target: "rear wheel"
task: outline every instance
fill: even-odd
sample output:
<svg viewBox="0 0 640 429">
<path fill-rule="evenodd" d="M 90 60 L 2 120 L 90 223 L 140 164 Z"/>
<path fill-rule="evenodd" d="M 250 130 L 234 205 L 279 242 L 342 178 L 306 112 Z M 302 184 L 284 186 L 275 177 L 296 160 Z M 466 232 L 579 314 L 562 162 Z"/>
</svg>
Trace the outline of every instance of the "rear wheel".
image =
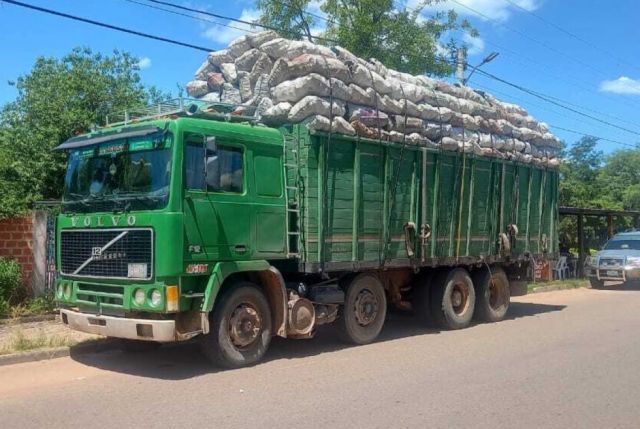
<svg viewBox="0 0 640 429">
<path fill-rule="evenodd" d="M 431 287 L 430 301 L 431 313 L 434 320 L 439 327 L 445 329 L 461 329 L 467 327 L 470 323 L 474 312 L 475 304 L 475 293 L 472 281 L 467 271 L 462 268 L 456 268 L 448 271 L 446 270 L 437 275 Z"/>
<path fill-rule="evenodd" d="M 267 299 L 257 285 L 249 282 L 243 282 L 233 286 L 223 293 L 210 316 L 210 332 L 201 338 L 201 344 L 204 354 L 214 365 L 227 368 L 236 368 L 254 364 L 261 360 L 266 352 L 271 341 L 271 315 Z"/>
<path fill-rule="evenodd" d="M 480 321 L 485 322 L 496 322 L 504 319 L 508 310 L 510 303 L 510 288 L 508 279 L 504 271 L 499 267 L 493 267 L 490 269 L 482 269 L 474 273 L 473 279 L 476 295 L 475 318 Z"/>
<path fill-rule="evenodd" d="M 604 287 L 604 281 L 600 280 L 599 280 L 596 278 L 590 278 L 589 281 L 592 289 L 603 289 Z"/>
<path fill-rule="evenodd" d="M 376 276 L 369 274 L 363 274 L 356 277 L 347 287 L 345 295 L 345 302 L 337 323 L 338 334 L 343 341 L 358 345 L 370 343 L 376 339 L 381 331 L 386 317 L 387 305 L 385 290 L 381 282 Z"/>
</svg>

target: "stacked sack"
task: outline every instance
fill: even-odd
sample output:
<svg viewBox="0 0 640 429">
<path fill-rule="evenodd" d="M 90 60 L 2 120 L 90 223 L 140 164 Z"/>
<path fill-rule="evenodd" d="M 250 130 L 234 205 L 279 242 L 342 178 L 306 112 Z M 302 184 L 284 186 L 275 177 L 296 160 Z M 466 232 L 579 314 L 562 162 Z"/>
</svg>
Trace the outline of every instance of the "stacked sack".
<svg viewBox="0 0 640 429">
<path fill-rule="evenodd" d="M 210 53 L 186 88 L 189 96 L 211 103 L 219 102 L 254 108 L 257 119 L 268 125 L 277 126 L 289 123 L 304 123 L 310 130 L 338 133 L 474 153 L 548 166 L 557 166 L 560 141 L 550 133 L 547 124 L 537 121 L 520 106 L 500 101 L 488 93 L 422 76 L 416 76 L 389 69 L 375 59 L 366 61 L 339 47 L 330 48 L 305 41 L 294 41 L 280 38 L 273 30 L 246 35 L 232 42 L 227 49 Z"/>
</svg>

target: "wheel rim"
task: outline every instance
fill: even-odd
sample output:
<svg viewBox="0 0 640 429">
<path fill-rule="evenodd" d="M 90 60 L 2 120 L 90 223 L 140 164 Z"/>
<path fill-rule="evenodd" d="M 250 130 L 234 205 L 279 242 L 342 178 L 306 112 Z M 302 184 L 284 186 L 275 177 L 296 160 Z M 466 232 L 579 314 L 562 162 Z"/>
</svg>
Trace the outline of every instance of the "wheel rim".
<svg viewBox="0 0 640 429">
<path fill-rule="evenodd" d="M 469 295 L 469 288 L 467 284 L 461 283 L 456 283 L 453 287 L 451 293 L 451 299 L 452 307 L 455 313 L 459 315 L 463 314 L 468 308 L 470 304 Z"/>
<path fill-rule="evenodd" d="M 493 310 L 497 310 L 501 308 L 504 304 L 505 299 L 504 298 L 504 291 L 502 286 L 497 282 L 493 279 L 491 279 L 489 287 L 489 305 Z"/>
<path fill-rule="evenodd" d="M 235 308 L 229 319 L 229 336 L 233 345 L 239 349 L 247 348 L 257 340 L 262 330 L 262 319 L 257 309 L 249 303 L 242 303 Z"/>
<path fill-rule="evenodd" d="M 377 318 L 379 306 L 378 301 L 374 293 L 367 289 L 362 289 L 356 297 L 354 307 L 354 313 L 356 321 L 360 326 L 367 326 L 373 323 Z"/>
</svg>

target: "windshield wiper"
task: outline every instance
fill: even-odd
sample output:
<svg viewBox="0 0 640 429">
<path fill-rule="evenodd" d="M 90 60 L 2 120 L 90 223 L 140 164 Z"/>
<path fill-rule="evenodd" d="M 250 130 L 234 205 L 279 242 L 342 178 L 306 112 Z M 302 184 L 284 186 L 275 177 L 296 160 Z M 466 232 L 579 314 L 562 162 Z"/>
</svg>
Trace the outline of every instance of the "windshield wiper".
<svg viewBox="0 0 640 429">
<path fill-rule="evenodd" d="M 126 194 L 118 194 L 119 198 L 115 201 L 120 202 L 127 201 L 124 208 L 122 209 L 124 213 L 125 212 L 129 211 L 131 204 L 131 200 L 142 203 L 146 209 L 152 209 L 156 208 L 156 203 L 158 199 L 164 198 L 164 196 L 154 195 L 144 195 L 133 193 L 128 193 Z"/>
</svg>

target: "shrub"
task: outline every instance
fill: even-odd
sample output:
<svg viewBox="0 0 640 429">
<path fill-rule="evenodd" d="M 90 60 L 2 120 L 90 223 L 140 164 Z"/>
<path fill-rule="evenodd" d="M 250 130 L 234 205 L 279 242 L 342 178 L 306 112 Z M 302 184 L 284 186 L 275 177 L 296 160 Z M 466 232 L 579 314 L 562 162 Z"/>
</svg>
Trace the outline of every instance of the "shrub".
<svg viewBox="0 0 640 429">
<path fill-rule="evenodd" d="M 8 316 L 10 312 L 10 307 L 8 301 L 4 300 L 4 298 L 0 298 L 0 318 L 4 318 Z"/>
<path fill-rule="evenodd" d="M 22 282 L 21 267 L 15 260 L 6 258 L 0 258 L 0 301 L 13 302 L 20 294 L 22 287 Z"/>
<path fill-rule="evenodd" d="M 37 297 L 28 302 L 28 309 L 29 313 L 35 315 L 40 314 L 44 314 L 52 312 L 56 307 L 54 297 L 52 293 L 47 293 L 47 294 Z"/>
</svg>

